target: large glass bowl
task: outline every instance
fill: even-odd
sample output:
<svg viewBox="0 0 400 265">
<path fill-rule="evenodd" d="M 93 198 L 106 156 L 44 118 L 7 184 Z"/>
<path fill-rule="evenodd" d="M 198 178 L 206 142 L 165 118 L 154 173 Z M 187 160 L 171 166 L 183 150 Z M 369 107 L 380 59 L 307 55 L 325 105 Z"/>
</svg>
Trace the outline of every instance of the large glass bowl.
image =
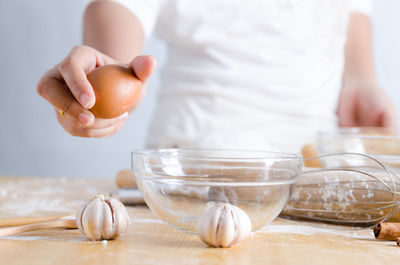
<svg viewBox="0 0 400 265">
<path fill-rule="evenodd" d="M 168 224 L 180 230 L 192 232 L 196 231 L 198 219 L 208 208 L 217 203 L 230 203 L 240 208 L 247 213 L 252 223 L 252 231 L 257 230 L 272 221 L 282 210 L 292 195 L 296 182 L 301 174 L 302 164 L 302 157 L 294 154 L 276 153 L 257 151 L 229 150 L 204 150 L 163 149 L 159 150 L 148 150 L 132 152 L 132 169 L 139 188 L 147 204 L 155 214 Z"/>
</svg>

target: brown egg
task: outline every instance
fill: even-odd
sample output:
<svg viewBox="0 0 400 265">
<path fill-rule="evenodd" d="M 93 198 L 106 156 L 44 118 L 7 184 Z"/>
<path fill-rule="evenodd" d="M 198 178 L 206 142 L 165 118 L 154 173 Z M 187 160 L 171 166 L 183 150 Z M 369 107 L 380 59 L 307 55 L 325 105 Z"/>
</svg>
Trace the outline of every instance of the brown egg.
<svg viewBox="0 0 400 265">
<path fill-rule="evenodd" d="M 141 82 L 135 75 L 131 68 L 123 65 L 106 65 L 97 68 L 88 74 L 87 77 L 93 88 L 95 93 L 96 99 L 95 105 L 89 110 L 94 114 L 96 118 L 108 119 L 117 117 L 130 110 L 139 99 L 141 90 Z"/>
</svg>

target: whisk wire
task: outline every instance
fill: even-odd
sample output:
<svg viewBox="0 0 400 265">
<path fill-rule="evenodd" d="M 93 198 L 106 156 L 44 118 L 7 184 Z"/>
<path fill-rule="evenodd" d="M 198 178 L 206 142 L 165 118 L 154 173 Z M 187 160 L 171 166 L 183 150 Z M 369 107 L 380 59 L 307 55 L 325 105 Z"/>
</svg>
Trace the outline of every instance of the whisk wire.
<svg viewBox="0 0 400 265">
<path fill-rule="evenodd" d="M 354 227 L 358 226 L 363 227 L 371 227 L 382 221 L 386 220 L 395 214 L 400 205 L 400 193 L 397 186 L 400 186 L 400 182 L 398 177 L 393 172 L 377 159 L 369 155 L 356 153 L 336 153 L 332 154 L 325 154 L 303 160 L 304 162 L 318 159 L 324 167 L 320 168 L 307 168 L 304 171 L 291 199 L 281 215 L 282 217 L 286 218 L 328 223 L 349 225 Z"/>
</svg>

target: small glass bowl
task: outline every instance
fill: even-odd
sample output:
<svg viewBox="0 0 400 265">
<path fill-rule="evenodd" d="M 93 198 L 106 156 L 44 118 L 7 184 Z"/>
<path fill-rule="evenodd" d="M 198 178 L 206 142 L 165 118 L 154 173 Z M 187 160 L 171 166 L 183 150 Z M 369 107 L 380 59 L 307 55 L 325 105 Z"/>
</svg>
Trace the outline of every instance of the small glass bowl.
<svg viewBox="0 0 400 265">
<path fill-rule="evenodd" d="M 292 194 L 302 169 L 302 157 L 294 154 L 277 153 L 258 151 L 228 150 L 190 149 L 162 149 L 158 150 L 146 150 L 132 152 L 132 170 L 140 190 L 147 204 L 155 214 L 168 224 L 177 229 L 189 232 L 196 232 L 198 219 L 208 208 L 217 203 L 229 203 L 238 207 L 247 213 L 252 223 L 252 231 L 257 230 L 269 223 L 282 211 Z"/>
<path fill-rule="evenodd" d="M 318 132 L 316 140 L 316 149 L 319 154 L 345 153 L 357 153 L 366 154 L 376 159 L 396 173 L 400 173 L 400 136 L 391 135 L 386 129 L 377 127 L 351 127 L 349 128 L 340 128 L 334 131 L 322 132 Z M 358 165 L 358 161 L 353 161 L 347 160 L 349 165 L 353 163 L 356 167 Z"/>
</svg>

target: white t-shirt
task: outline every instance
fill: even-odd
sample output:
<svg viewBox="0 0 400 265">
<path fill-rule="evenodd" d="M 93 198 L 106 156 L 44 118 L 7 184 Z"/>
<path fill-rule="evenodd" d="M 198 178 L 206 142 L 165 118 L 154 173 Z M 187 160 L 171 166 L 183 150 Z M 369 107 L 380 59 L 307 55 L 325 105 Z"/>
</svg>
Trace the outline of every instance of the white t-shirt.
<svg viewBox="0 0 400 265">
<path fill-rule="evenodd" d="M 349 12 L 361 12 L 368 15 L 371 10 L 371 0 L 200 0 L 111 0 L 121 4 L 134 13 L 142 24 L 146 37 L 155 32 L 158 37 L 166 41 L 168 47 L 166 64 L 162 70 L 158 102 L 148 135 L 148 147 L 188 147 L 258 149 L 273 151 L 299 152 L 302 145 L 312 141 L 316 131 L 335 127 L 337 123 L 336 110 L 344 62 L 344 48 Z"/>
</svg>

